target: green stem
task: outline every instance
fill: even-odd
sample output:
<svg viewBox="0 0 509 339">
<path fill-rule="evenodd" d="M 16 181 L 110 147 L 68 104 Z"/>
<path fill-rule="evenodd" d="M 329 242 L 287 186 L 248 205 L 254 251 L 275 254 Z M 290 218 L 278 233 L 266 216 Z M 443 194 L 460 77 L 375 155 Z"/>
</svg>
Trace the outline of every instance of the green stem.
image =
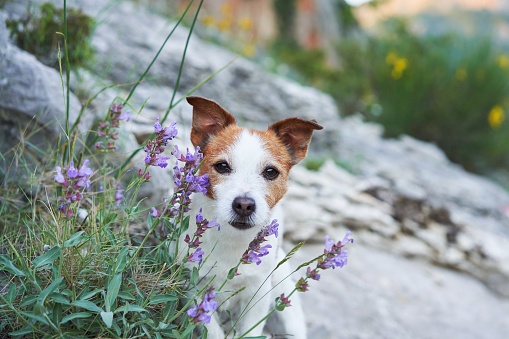
<svg viewBox="0 0 509 339">
<path fill-rule="evenodd" d="M 202 5 L 204 0 L 201 0 L 195 15 L 191 26 L 189 32 L 186 42 L 180 65 L 179 70 L 178 76 L 176 82 L 172 96 L 169 106 L 161 123 L 165 121 L 169 114 L 173 106 L 173 102 L 179 87 L 180 80 L 182 73 L 186 55 L 190 39 Z"/>
<path fill-rule="evenodd" d="M 165 40 L 153 59 L 149 65 L 136 83 L 130 92 L 125 100 L 125 102 L 129 101 L 134 92 L 137 87 L 142 81 L 151 68 L 154 63 L 163 49 L 167 42 L 181 22 L 194 1 L 195 0 L 191 0 L 189 4 L 171 31 L 167 36 Z"/>
</svg>

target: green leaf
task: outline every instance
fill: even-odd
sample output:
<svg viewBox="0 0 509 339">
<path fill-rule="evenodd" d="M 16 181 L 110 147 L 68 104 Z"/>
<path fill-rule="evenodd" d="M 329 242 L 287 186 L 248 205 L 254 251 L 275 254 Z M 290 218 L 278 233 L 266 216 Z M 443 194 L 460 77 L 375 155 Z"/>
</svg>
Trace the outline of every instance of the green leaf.
<svg viewBox="0 0 509 339">
<path fill-rule="evenodd" d="M 181 335 L 180 334 L 177 330 L 172 330 L 172 334 L 174 335 L 176 339 L 182 339 Z"/>
<path fill-rule="evenodd" d="M 83 236 L 84 231 L 79 231 L 73 235 L 65 242 L 64 243 L 64 248 L 75 246 L 79 244 L 84 241 L 87 237 L 85 236 Z"/>
<path fill-rule="evenodd" d="M 60 324 L 64 324 L 74 319 L 87 318 L 93 316 L 93 315 L 87 312 L 76 312 L 78 313 L 73 313 L 64 317 L 63 318 L 60 323 Z"/>
<path fill-rule="evenodd" d="M 123 312 L 123 311 L 128 312 L 148 312 L 147 310 L 140 306 L 136 305 L 127 304 L 115 310 L 114 313 Z"/>
<path fill-rule="evenodd" d="M 90 301 L 86 300 L 76 300 L 71 303 L 72 306 L 75 306 L 83 308 L 89 311 L 96 312 L 102 312 L 103 310 L 94 303 Z"/>
<path fill-rule="evenodd" d="M 274 270 L 274 271 L 276 270 L 283 264 L 287 261 L 303 246 L 305 242 L 303 241 L 298 244 L 286 255 L 284 259 L 280 261 Z"/>
<path fill-rule="evenodd" d="M 157 295 L 151 298 L 149 302 L 149 305 L 153 305 L 157 304 L 164 303 L 172 301 L 175 301 L 179 299 L 177 296 L 169 294 L 163 294 L 161 295 Z"/>
<path fill-rule="evenodd" d="M 106 312 L 110 312 L 116 301 L 117 296 L 120 286 L 122 278 L 122 274 L 116 274 L 111 280 L 109 284 L 105 301 Z"/>
<path fill-rule="evenodd" d="M 126 300 L 135 300 L 135 298 L 131 293 L 123 291 L 121 291 L 118 293 L 118 297 L 123 299 Z"/>
<path fill-rule="evenodd" d="M 190 216 L 186 216 L 182 222 L 180 228 L 180 234 L 181 234 L 186 231 L 189 227 L 190 220 Z"/>
<path fill-rule="evenodd" d="M 61 293 L 53 293 L 49 295 L 50 298 L 57 303 L 67 305 L 71 305 L 71 304 L 66 297 L 66 296 Z"/>
<path fill-rule="evenodd" d="M 129 246 L 124 246 L 117 256 L 116 261 L 115 270 L 114 274 L 118 274 L 123 272 L 124 268 L 126 267 L 128 251 L 129 250 Z"/>
<path fill-rule="evenodd" d="M 148 216 L 147 221 L 149 229 L 151 228 L 154 220 L 153 216 L 149 213 Z"/>
<path fill-rule="evenodd" d="M 61 295 L 62 294 L 66 296 L 69 297 L 73 295 L 72 291 L 68 289 L 64 289 L 66 290 L 61 291 Z"/>
<path fill-rule="evenodd" d="M 234 267 L 230 269 L 228 275 L 227 274 L 227 279 L 232 280 L 235 275 L 236 269 L 237 271 L 238 266 L 236 267 Z"/>
<path fill-rule="evenodd" d="M 113 312 L 101 312 L 100 314 L 103 321 L 109 329 L 110 328 L 111 328 L 113 321 Z"/>
<path fill-rule="evenodd" d="M 196 285 L 199 277 L 199 271 L 197 267 L 193 267 L 193 271 L 190 278 L 190 282 L 192 285 Z"/>
<path fill-rule="evenodd" d="M 95 289 L 95 290 L 85 294 L 85 295 L 79 297 L 80 300 L 84 300 L 89 299 L 96 295 L 96 294 L 100 293 L 104 291 L 104 288 L 98 288 L 100 289 Z"/>
<path fill-rule="evenodd" d="M 8 255 L 2 254 L 0 256 L 0 270 L 5 270 L 12 274 L 23 277 L 26 276 L 24 272 L 15 267 L 12 263 Z"/>
<path fill-rule="evenodd" d="M 44 254 L 36 258 L 33 262 L 34 268 L 38 268 L 52 263 L 61 255 L 61 251 L 60 246 L 57 245 Z"/>
<path fill-rule="evenodd" d="M 21 329 L 20 330 L 8 333 L 8 335 L 13 336 L 18 336 L 22 335 L 29 334 L 33 333 L 33 331 L 31 327 L 30 326 L 26 326 Z"/>
<path fill-rule="evenodd" d="M 17 294 L 16 287 L 17 286 L 13 283 L 11 283 L 8 290 L 6 297 L 6 299 L 11 306 L 13 302 L 14 301 Z"/>
<path fill-rule="evenodd" d="M 38 296 L 36 295 L 30 295 L 26 297 L 25 297 L 19 306 L 21 308 L 25 307 L 26 306 L 30 305 L 36 301 Z"/>
<path fill-rule="evenodd" d="M 50 326 L 46 319 L 40 315 L 35 315 L 34 313 L 30 312 L 28 312 L 20 311 L 21 314 L 27 317 L 42 323 L 42 324 Z"/>
<path fill-rule="evenodd" d="M 138 211 L 140 207 L 140 205 L 143 201 L 144 200 L 146 199 L 144 198 L 140 200 L 135 207 L 133 207 L 132 211 L 131 209 L 131 214 L 135 214 L 139 212 Z"/>
<path fill-rule="evenodd" d="M 45 302 L 47 297 L 57 289 L 60 284 L 63 280 L 63 277 L 61 277 L 57 279 L 52 283 L 44 290 L 41 293 L 38 297 L 37 299 L 37 303 L 40 303 L 42 306 Z"/>
</svg>

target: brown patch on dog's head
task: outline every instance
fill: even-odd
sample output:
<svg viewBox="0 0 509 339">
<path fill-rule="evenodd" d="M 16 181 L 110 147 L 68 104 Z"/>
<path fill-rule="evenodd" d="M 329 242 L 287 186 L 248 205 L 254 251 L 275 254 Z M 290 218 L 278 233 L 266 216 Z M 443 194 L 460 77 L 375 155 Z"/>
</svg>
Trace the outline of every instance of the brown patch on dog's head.
<svg viewBox="0 0 509 339">
<path fill-rule="evenodd" d="M 269 127 L 277 136 L 281 140 L 291 156 L 291 166 L 295 165 L 303 159 L 306 155 L 309 143 L 311 139 L 313 131 L 323 129 L 323 127 L 314 120 L 307 120 L 294 117 L 295 118 L 290 118 L 277 122 Z"/>
<path fill-rule="evenodd" d="M 208 174 L 211 187 L 213 187 L 218 184 L 223 180 L 225 180 L 225 176 L 217 173 L 214 169 L 214 165 L 220 161 L 225 161 L 227 158 L 228 147 L 234 144 L 241 133 L 243 129 L 235 124 L 232 124 L 218 131 L 214 136 L 210 137 L 203 150 L 204 158 L 202 165 L 200 168 L 200 174 Z M 207 194 L 208 198 L 214 199 L 213 189 L 208 189 Z"/>
</svg>

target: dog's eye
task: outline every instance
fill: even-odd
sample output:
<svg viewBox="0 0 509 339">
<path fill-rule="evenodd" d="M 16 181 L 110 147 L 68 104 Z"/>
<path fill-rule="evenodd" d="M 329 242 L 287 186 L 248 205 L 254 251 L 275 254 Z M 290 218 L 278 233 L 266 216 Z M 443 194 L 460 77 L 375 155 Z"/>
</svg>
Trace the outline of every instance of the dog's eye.
<svg viewBox="0 0 509 339">
<path fill-rule="evenodd" d="M 217 172 L 221 174 L 227 174 L 231 172 L 231 169 L 227 162 L 221 161 L 215 164 L 214 163 L 214 167 Z"/>
<path fill-rule="evenodd" d="M 272 180 L 276 179 L 279 175 L 279 171 L 273 167 L 267 167 L 263 172 L 263 174 L 264 178 L 268 180 Z"/>
</svg>

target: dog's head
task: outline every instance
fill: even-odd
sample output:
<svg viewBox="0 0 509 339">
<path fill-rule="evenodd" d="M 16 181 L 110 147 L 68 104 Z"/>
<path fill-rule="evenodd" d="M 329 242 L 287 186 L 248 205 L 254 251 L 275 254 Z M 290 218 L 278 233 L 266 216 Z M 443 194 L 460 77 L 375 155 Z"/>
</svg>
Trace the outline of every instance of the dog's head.
<svg viewBox="0 0 509 339">
<path fill-rule="evenodd" d="M 225 226 L 229 225 L 241 230 L 269 225 L 272 208 L 278 203 L 287 191 L 287 182 L 290 168 L 305 157 L 313 131 L 323 129 L 316 121 L 297 118 L 291 118 L 277 122 L 264 131 L 247 129 L 237 126 L 234 117 L 215 102 L 201 97 L 187 97 L 187 101 L 193 106 L 193 114 L 191 140 L 194 146 L 200 148 L 204 155 L 204 161 L 200 169 L 200 174 L 208 174 L 211 187 L 206 195 L 215 201 L 216 215 L 220 224 Z"/>
</svg>

